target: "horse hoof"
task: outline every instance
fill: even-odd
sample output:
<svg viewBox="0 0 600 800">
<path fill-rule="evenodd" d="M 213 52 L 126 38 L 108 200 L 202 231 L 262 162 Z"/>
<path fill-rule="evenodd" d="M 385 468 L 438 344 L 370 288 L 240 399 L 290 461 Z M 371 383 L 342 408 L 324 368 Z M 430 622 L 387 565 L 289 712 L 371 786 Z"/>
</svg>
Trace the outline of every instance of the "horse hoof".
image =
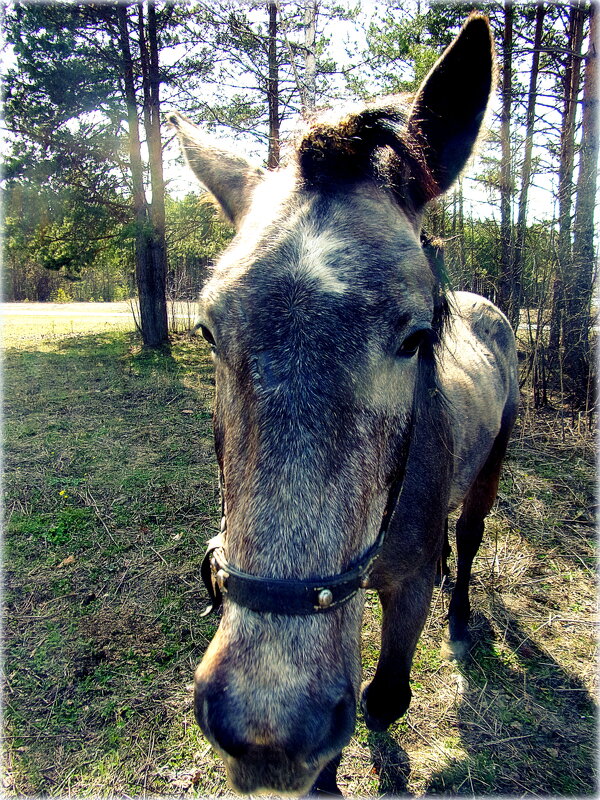
<svg viewBox="0 0 600 800">
<path fill-rule="evenodd" d="M 465 661 L 468 656 L 470 649 L 470 642 L 468 638 L 455 640 L 449 639 L 445 639 L 442 644 L 441 656 L 448 661 Z"/>
<path fill-rule="evenodd" d="M 319 797 L 323 798 L 330 797 L 343 797 L 341 790 L 337 786 L 325 789 L 318 787 L 313 787 L 309 793 L 309 794 L 305 796 L 306 798 Z"/>
<path fill-rule="evenodd" d="M 375 732 L 384 732 L 392 724 L 404 715 L 409 706 L 412 695 L 409 687 L 406 693 L 397 693 L 395 699 L 387 696 L 384 702 L 377 702 L 376 697 L 371 691 L 371 682 L 367 682 L 362 684 L 360 705 L 366 727 Z"/>
</svg>

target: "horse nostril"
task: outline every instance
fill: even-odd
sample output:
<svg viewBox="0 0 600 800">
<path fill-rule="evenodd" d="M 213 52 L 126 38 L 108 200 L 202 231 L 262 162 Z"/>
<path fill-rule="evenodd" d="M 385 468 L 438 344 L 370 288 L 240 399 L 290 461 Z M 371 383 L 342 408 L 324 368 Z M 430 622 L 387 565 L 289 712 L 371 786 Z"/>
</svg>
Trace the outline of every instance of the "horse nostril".
<svg viewBox="0 0 600 800">
<path fill-rule="evenodd" d="M 220 749 L 235 758 L 240 758 L 245 754 L 248 744 L 236 729 L 235 718 L 229 711 L 225 691 L 216 686 L 202 682 L 197 682 L 195 687 L 194 710 L 196 721 L 208 739 Z"/>
<path fill-rule="evenodd" d="M 225 715 L 214 713 L 209 715 L 209 722 L 205 732 L 221 750 L 234 758 L 238 759 L 243 757 L 247 753 L 249 745 L 240 735 L 235 728 L 235 724 Z"/>
<path fill-rule="evenodd" d="M 249 745 L 245 742 L 239 740 L 232 736 L 230 731 L 223 727 L 213 727 L 211 731 L 212 737 L 220 749 L 232 757 L 238 759 L 242 758 L 248 751 Z"/>
<path fill-rule="evenodd" d="M 194 708 L 197 721 L 206 736 L 217 748 L 235 759 L 240 759 L 245 763 L 255 763 L 257 758 L 284 763 L 281 759 L 296 763 L 317 762 L 326 754 L 334 754 L 347 743 L 353 731 L 355 722 L 355 699 L 352 687 L 347 685 L 341 694 L 332 687 L 316 702 L 309 700 L 303 705 L 282 706 L 280 714 L 280 725 L 267 740 L 263 733 L 257 739 L 256 730 L 264 727 L 262 717 L 258 716 L 252 725 L 247 718 L 247 709 L 223 686 L 217 683 L 197 681 Z"/>
</svg>

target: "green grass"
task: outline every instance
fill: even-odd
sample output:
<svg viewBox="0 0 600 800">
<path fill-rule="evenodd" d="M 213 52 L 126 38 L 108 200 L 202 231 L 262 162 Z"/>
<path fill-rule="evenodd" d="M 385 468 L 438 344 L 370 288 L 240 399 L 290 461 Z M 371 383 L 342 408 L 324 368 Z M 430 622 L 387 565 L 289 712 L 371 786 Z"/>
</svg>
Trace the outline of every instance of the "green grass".
<svg viewBox="0 0 600 800">
<path fill-rule="evenodd" d="M 227 792 L 223 767 L 194 724 L 189 683 L 216 626 L 198 616 L 207 601 L 198 576 L 205 543 L 218 526 L 218 491 L 211 430 L 212 372 L 208 348 L 196 339 L 178 338 L 169 354 L 144 354 L 129 330 L 83 328 L 78 334 L 56 327 L 16 327 L 6 339 L 4 606 L 5 793 L 12 795 L 221 795 Z M 384 734 L 369 733 L 360 720 L 342 761 L 339 784 L 347 794 L 589 794 L 595 791 L 594 529 L 590 524 L 594 494 L 593 443 L 568 431 L 563 442 L 556 420 L 541 417 L 517 431 L 482 550 L 475 564 L 472 593 L 474 650 L 468 663 L 448 662 L 440 656 L 449 594 L 436 588 L 428 621 L 416 653 L 413 674 L 413 702 L 406 717 Z M 363 642 L 365 678 L 375 669 L 381 612 L 375 595 L 368 595 Z"/>
<path fill-rule="evenodd" d="M 198 575 L 204 544 L 216 527 L 217 479 L 212 448 L 210 355 L 190 338 L 177 340 L 170 355 L 147 355 L 139 351 L 130 333 L 110 331 L 73 337 L 45 339 L 43 346 L 28 340 L 8 349 L 5 357 L 6 413 L 6 534 L 4 543 L 6 668 L 5 720 L 13 787 L 17 794 L 131 792 L 168 790 L 173 779 L 157 767 L 173 751 L 188 765 L 203 742 L 192 721 L 190 695 L 186 687 L 215 626 L 197 619 L 205 602 Z M 158 753 L 156 769 L 141 769 L 143 751 Z"/>
</svg>

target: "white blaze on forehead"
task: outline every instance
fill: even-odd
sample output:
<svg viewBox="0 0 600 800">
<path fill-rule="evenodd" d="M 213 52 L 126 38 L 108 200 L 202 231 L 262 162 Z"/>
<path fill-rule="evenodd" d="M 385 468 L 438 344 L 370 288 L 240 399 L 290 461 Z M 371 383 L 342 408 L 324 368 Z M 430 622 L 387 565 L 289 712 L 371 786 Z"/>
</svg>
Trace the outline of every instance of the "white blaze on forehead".
<svg viewBox="0 0 600 800">
<path fill-rule="evenodd" d="M 347 288 L 347 284 L 340 279 L 333 266 L 336 256 L 343 250 L 343 244 L 334 234 L 328 231 L 318 233 L 312 226 L 305 225 L 299 235 L 298 262 L 294 273 L 299 277 L 304 276 L 318 281 L 322 290 L 328 293 L 337 294 L 343 294 Z"/>
<path fill-rule="evenodd" d="M 257 255 L 268 253 L 269 246 L 276 248 L 284 243 L 292 246 L 284 248 L 288 261 L 279 264 L 278 275 L 290 271 L 298 279 L 306 278 L 316 281 L 320 290 L 334 294 L 343 294 L 348 287 L 340 278 L 335 267 L 337 257 L 345 248 L 341 238 L 329 230 L 320 230 L 310 218 L 311 204 L 300 197 L 290 204 L 295 188 L 294 173 L 288 169 L 269 174 L 255 189 L 251 206 L 243 222 L 238 235 L 219 260 L 213 277 L 204 289 L 204 296 L 208 298 L 225 286 L 235 283 L 252 265 Z M 282 216 L 282 209 L 287 207 L 287 216 Z"/>
</svg>

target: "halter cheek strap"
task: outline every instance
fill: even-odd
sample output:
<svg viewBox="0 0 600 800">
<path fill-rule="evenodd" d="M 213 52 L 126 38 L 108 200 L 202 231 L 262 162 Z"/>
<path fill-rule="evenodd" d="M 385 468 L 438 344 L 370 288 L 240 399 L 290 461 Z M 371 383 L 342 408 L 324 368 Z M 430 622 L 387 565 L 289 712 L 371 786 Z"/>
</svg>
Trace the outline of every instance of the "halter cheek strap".
<svg viewBox="0 0 600 800">
<path fill-rule="evenodd" d="M 226 516 L 222 518 L 221 532 L 210 540 L 201 567 L 201 576 L 210 598 L 211 603 L 200 616 L 205 616 L 221 607 L 224 595 L 237 604 L 256 612 L 267 612 L 286 615 L 306 615 L 323 613 L 334 609 L 346 602 L 360 590 L 368 588 L 369 577 L 375 561 L 381 552 L 393 512 L 402 488 L 408 453 L 408 445 L 404 450 L 396 476 L 391 485 L 378 536 L 369 549 L 346 571 L 338 575 L 304 580 L 267 578 L 250 574 L 238 569 L 228 562 L 224 552 L 226 525 Z M 224 515 L 224 502 L 221 509 Z"/>
</svg>

